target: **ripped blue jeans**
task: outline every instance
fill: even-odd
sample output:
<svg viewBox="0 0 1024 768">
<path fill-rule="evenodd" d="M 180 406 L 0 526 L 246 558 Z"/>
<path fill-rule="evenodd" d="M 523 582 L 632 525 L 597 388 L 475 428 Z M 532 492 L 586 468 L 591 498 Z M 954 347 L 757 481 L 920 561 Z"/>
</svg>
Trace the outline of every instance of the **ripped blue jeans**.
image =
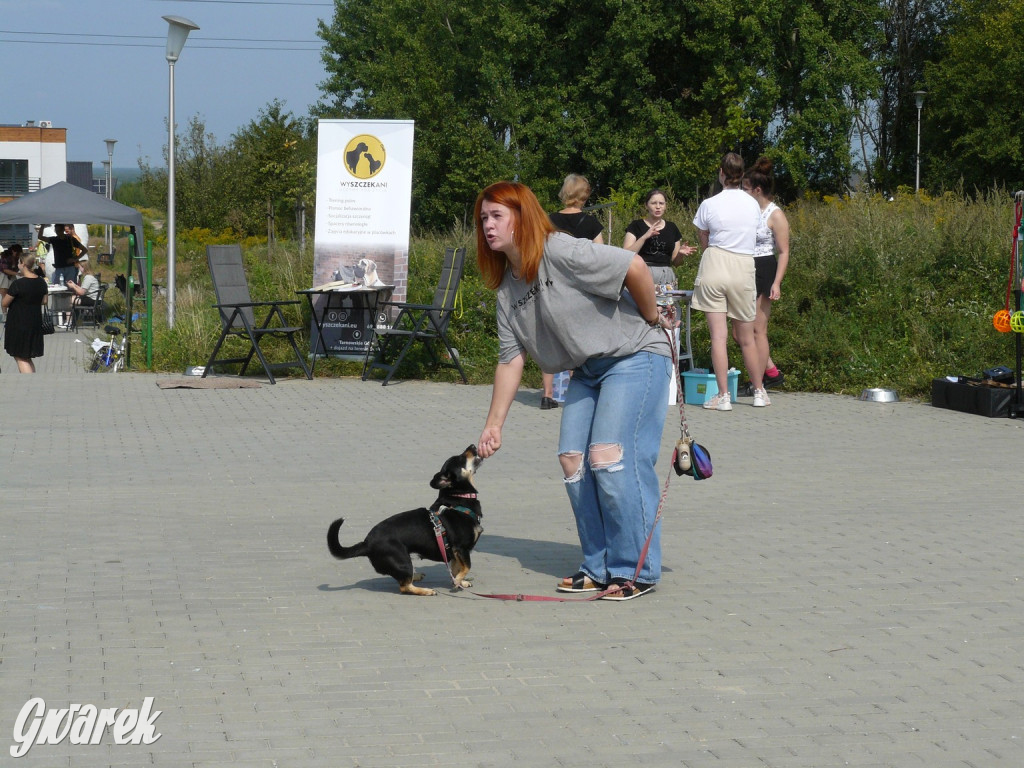
<svg viewBox="0 0 1024 768">
<path fill-rule="evenodd" d="M 574 514 L 583 554 L 580 570 L 597 582 L 606 584 L 613 578 L 631 579 L 655 518 L 661 494 L 655 466 L 667 413 L 668 394 L 672 372 L 671 358 L 643 351 L 626 357 L 591 359 L 573 371 L 562 412 L 558 452 L 565 476 L 565 485 Z M 651 584 L 659 582 L 661 574 L 660 523 L 636 581 Z"/>
</svg>

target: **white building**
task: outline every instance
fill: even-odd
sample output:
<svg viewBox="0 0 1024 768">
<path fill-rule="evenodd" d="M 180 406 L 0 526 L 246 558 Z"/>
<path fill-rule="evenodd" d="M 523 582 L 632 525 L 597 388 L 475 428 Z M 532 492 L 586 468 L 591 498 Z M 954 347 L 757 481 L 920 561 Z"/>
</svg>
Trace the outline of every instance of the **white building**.
<svg viewBox="0 0 1024 768">
<path fill-rule="evenodd" d="M 30 121 L 22 125 L 0 125 L 0 205 L 56 183 L 67 180 L 67 157 L 66 140 L 67 128 L 52 128 L 49 121 Z M 27 225 L 0 226 L 0 242 L 6 246 L 19 241 L 26 246 L 31 245 L 31 234 Z"/>
</svg>

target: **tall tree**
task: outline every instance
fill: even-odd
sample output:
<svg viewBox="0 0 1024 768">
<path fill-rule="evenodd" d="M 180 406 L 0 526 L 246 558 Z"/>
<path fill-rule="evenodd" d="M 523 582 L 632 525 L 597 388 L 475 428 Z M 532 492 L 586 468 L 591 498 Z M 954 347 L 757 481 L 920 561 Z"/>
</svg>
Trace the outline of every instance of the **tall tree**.
<svg viewBox="0 0 1024 768">
<path fill-rule="evenodd" d="M 257 117 L 232 136 L 228 155 L 231 174 L 236 180 L 233 190 L 229 220 L 237 230 L 247 232 L 267 232 L 267 219 L 271 214 L 275 234 L 289 236 L 295 231 L 294 207 L 299 200 L 311 200 L 315 189 L 315 144 L 308 135 L 307 126 L 284 109 L 284 105 L 278 100 L 274 100 L 261 110 Z"/>
<path fill-rule="evenodd" d="M 437 0 L 346 0 L 336 3 L 332 24 L 320 23 L 319 33 L 325 42 L 324 61 L 329 77 L 321 86 L 323 97 L 314 112 L 318 117 L 416 119 L 413 190 L 414 216 L 432 226 L 448 227 L 462 213 L 482 178 L 510 175 L 511 165 L 505 151 L 506 131 L 488 107 L 492 94 L 486 92 L 479 70 L 488 38 L 486 20 L 494 8 L 476 0 L 455 4 Z"/>
<path fill-rule="evenodd" d="M 203 227 L 218 228 L 224 224 L 227 208 L 225 202 L 228 191 L 224 176 L 225 149 L 217 144 L 215 136 L 206 130 L 205 122 L 198 116 L 193 116 L 188 122 L 185 132 L 175 137 L 176 157 L 175 189 L 177 225 L 182 228 Z M 148 199 L 163 207 L 167 206 L 167 168 L 154 168 L 140 161 L 140 182 Z"/>
<path fill-rule="evenodd" d="M 1006 185 L 1017 188 L 1024 184 L 1024 39 L 1020 29 L 1021 11 L 1020 0 L 953 0 L 950 28 L 943 40 L 943 56 L 925 68 L 929 105 L 924 122 L 922 177 L 932 184 L 955 185 L 962 180 L 967 189 Z"/>
<path fill-rule="evenodd" d="M 858 126 L 860 133 L 858 143 L 865 147 L 864 165 L 874 187 L 892 191 L 900 184 L 909 185 L 914 176 L 916 152 L 916 122 L 917 114 L 914 92 L 924 89 L 924 65 L 937 57 L 940 37 L 948 18 L 949 0 L 881 0 L 880 34 L 876 40 L 874 57 L 880 80 L 878 89 L 867 99 L 859 102 Z"/>
<path fill-rule="evenodd" d="M 853 114 L 845 93 L 863 91 L 872 73 L 863 58 L 877 0 L 686 0 L 671 4 L 649 0 L 526 0 L 512 5 L 469 0 L 458 4 L 437 0 L 336 0 L 333 20 L 320 25 L 327 71 L 318 116 L 412 119 L 416 121 L 413 209 L 418 224 L 445 226 L 464 215 L 481 186 L 503 176 L 529 182 L 543 199 L 552 200 L 563 175 L 571 170 L 586 173 L 599 193 L 666 185 L 688 195 L 712 180 L 718 159 L 724 150 L 776 145 L 796 185 L 838 188 L 849 168 L 848 134 Z M 777 63 L 779 46 L 786 46 L 784 63 Z"/>
</svg>

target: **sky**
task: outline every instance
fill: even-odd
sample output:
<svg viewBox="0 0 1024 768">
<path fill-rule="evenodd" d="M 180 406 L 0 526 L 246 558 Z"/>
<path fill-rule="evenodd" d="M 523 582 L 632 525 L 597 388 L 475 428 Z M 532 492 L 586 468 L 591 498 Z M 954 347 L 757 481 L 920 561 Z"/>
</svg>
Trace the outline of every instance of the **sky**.
<svg viewBox="0 0 1024 768">
<path fill-rule="evenodd" d="M 105 139 L 116 139 L 113 168 L 135 168 L 140 158 L 152 166 L 163 166 L 168 136 L 169 67 L 166 58 L 167 16 L 184 17 L 200 28 L 191 32 L 175 66 L 175 118 L 180 136 L 192 117 L 199 116 L 220 146 L 259 115 L 260 110 L 276 98 L 296 117 L 305 116 L 320 97 L 319 84 L 327 77 L 320 58 L 323 43 L 316 37 L 318 19 L 332 20 L 334 0 L 0 0 L 0 124 L 24 125 L 28 120 L 47 120 L 67 130 L 68 161 L 92 161 L 98 169 L 107 158 Z"/>
</svg>

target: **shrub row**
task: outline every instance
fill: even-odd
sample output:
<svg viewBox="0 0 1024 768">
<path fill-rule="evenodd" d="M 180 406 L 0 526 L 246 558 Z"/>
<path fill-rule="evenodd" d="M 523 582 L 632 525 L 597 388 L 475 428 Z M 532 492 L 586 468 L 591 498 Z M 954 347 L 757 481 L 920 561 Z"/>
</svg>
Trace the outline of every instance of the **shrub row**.
<svg viewBox="0 0 1024 768">
<path fill-rule="evenodd" d="M 893 387 L 906 397 L 925 395 L 934 376 L 975 375 L 991 365 L 1014 365 L 1015 334 L 999 334 L 992 326 L 993 313 L 1005 307 L 1015 214 L 1010 194 L 994 191 L 971 200 L 955 196 L 931 197 L 902 192 L 891 199 L 874 196 L 799 201 L 787 209 L 792 231 L 791 262 L 769 328 L 773 357 L 786 375 L 787 389 L 854 394 L 866 387 Z M 410 302 L 430 302 L 446 245 L 466 246 L 469 254 L 462 289 L 462 311 L 450 328 L 468 377 L 475 383 L 489 383 L 497 355 L 493 293 L 484 287 L 475 266 L 475 242 L 472 230 L 457 227 L 452 232 L 414 237 L 410 245 Z M 178 305 L 175 329 L 169 330 L 158 310 L 154 362 L 157 370 L 176 371 L 203 362 L 217 335 L 217 318 L 205 265 L 205 243 L 223 241 L 225 236 L 200 232 L 181 237 L 178 246 Z M 294 243 L 246 243 L 247 266 L 253 298 L 282 298 L 308 286 L 312 272 L 312 251 L 301 253 Z M 634 201 L 614 201 L 610 242 L 621 243 L 626 225 L 643 212 Z M 703 315 L 693 313 L 694 362 L 703 368 L 710 366 L 710 347 Z M 670 202 L 667 218 L 676 222 L 689 242 L 696 242 L 692 208 Z M 454 372 L 429 370 L 426 356 L 413 356 L 403 376 L 456 380 Z M 317 375 L 358 375 L 360 365 L 325 360 L 317 366 Z M 681 286 L 691 286 L 699 263 L 695 256 L 677 269 Z M 524 378 L 526 386 L 540 386 L 539 371 L 531 363 Z M 295 321 L 309 327 L 308 309 L 303 303 L 295 309 Z M 730 346 L 730 361 L 740 368 L 739 350 Z"/>
</svg>

